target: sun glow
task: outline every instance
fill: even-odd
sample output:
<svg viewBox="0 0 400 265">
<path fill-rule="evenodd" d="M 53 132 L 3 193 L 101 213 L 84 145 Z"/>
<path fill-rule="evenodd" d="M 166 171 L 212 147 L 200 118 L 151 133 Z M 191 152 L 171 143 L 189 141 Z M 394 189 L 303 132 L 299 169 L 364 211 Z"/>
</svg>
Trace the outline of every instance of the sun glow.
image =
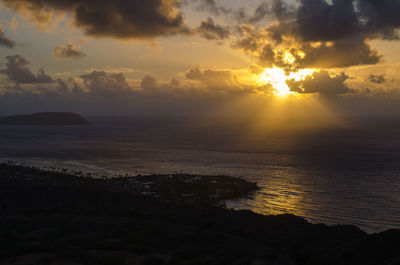
<svg viewBox="0 0 400 265">
<path fill-rule="evenodd" d="M 308 76 L 310 76 L 317 70 L 313 69 L 302 69 L 296 72 L 292 72 L 287 75 L 284 70 L 280 68 L 275 67 L 273 68 L 269 68 L 265 69 L 263 73 L 259 77 L 263 83 L 272 85 L 275 90 L 276 90 L 275 94 L 279 96 L 287 96 L 292 93 L 289 87 L 286 82 L 288 80 L 293 79 L 296 81 L 304 80 Z"/>
</svg>

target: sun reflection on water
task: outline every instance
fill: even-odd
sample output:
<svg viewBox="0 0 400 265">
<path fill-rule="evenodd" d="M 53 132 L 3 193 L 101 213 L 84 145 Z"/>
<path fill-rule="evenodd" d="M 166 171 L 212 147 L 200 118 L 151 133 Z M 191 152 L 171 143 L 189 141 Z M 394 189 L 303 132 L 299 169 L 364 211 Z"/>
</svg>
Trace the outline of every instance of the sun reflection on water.
<svg viewBox="0 0 400 265">
<path fill-rule="evenodd" d="M 264 179 L 264 181 L 258 183 L 260 187 L 260 190 L 254 194 L 254 200 L 241 199 L 234 201 L 228 203 L 228 207 L 232 207 L 236 209 L 240 208 L 249 209 L 258 213 L 268 215 L 291 214 L 298 216 L 307 216 L 307 212 L 304 212 L 302 205 L 304 199 L 303 188 L 300 179 L 296 179 L 296 176 L 285 176 L 284 172 L 278 169 L 272 171 L 270 177 Z"/>
</svg>

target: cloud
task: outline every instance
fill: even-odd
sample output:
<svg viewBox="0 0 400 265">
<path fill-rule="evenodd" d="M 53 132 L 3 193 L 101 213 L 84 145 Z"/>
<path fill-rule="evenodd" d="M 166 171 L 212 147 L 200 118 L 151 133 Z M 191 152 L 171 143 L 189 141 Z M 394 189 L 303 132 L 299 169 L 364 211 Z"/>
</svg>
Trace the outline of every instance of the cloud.
<svg viewBox="0 0 400 265">
<path fill-rule="evenodd" d="M 266 2 L 262 2 L 255 10 L 253 15 L 249 18 L 248 17 L 248 22 L 250 23 L 254 23 L 258 22 L 264 18 L 266 16 L 271 14 L 271 8 L 270 3 Z M 274 2 L 276 2 L 275 0 Z"/>
<path fill-rule="evenodd" d="M 185 25 L 183 15 L 178 9 L 180 2 L 179 0 L 132 0 L 128 1 L 122 0 L 100 0 L 96 1 L 90 0 L 2 0 L 6 7 L 13 9 L 32 20 L 39 23 L 49 24 L 54 13 L 66 13 L 70 15 L 75 25 L 80 28 L 88 35 L 99 37 L 110 37 L 124 39 L 144 39 L 186 33 L 188 32 L 187 26 Z"/>
<path fill-rule="evenodd" d="M 298 29 L 297 34 L 301 36 L 304 41 L 332 41 L 350 37 L 355 34 L 357 34 L 361 28 L 352 0 L 335 0 L 330 4 L 323 0 L 302 0 L 297 15 L 297 25 Z"/>
<path fill-rule="evenodd" d="M 248 68 L 248 72 L 252 74 L 259 75 L 263 73 L 264 72 L 264 68 L 263 68 L 258 65 L 250 65 Z"/>
<path fill-rule="evenodd" d="M 188 42 L 183 42 L 178 44 L 179 46 L 184 47 L 197 47 L 202 46 L 202 44 L 198 42 L 192 41 Z"/>
<path fill-rule="evenodd" d="M 197 8 L 197 10 L 202 11 L 206 11 L 210 13 L 211 14 L 218 16 L 222 14 L 230 14 L 232 11 L 232 9 L 217 4 L 215 0 L 192 0 L 195 2 L 200 2 L 200 4 Z"/>
<path fill-rule="evenodd" d="M 141 80 L 127 80 L 123 73 L 109 73 L 98 71 L 94 71 L 88 74 L 62 79 L 58 79 L 54 82 L 46 84 L 22 84 L 18 88 L 5 86 L 0 87 L 0 109 L 3 113 L 21 111 L 31 112 L 53 110 L 75 111 L 85 113 L 110 115 L 110 113 L 122 115 L 131 114 L 155 114 L 160 115 L 190 113 L 210 112 L 212 108 L 220 106 L 224 102 L 228 102 L 233 99 L 237 99 L 245 93 L 253 94 L 253 90 L 236 90 L 232 87 L 218 89 L 214 86 L 209 88 L 204 85 L 199 86 L 200 81 L 195 82 L 184 80 L 158 81 L 150 76 L 146 76 Z M 201 70 L 202 76 L 206 82 L 210 76 L 211 71 Z M 225 73 L 228 70 L 220 70 Z M 218 73 L 219 70 L 212 70 Z"/>
<path fill-rule="evenodd" d="M 239 85 L 237 79 L 237 77 L 233 74 L 231 70 L 215 70 L 209 69 L 203 70 L 198 66 L 195 67 L 185 72 L 185 77 L 190 80 L 195 80 L 200 82 L 209 88 L 231 88 Z"/>
<path fill-rule="evenodd" d="M 259 87 L 252 82 L 241 82 L 240 75 L 251 75 L 245 70 L 241 72 L 225 69 L 203 69 L 199 65 L 185 72 L 186 80 L 179 80 L 175 78 L 169 81 L 159 81 L 152 76 L 146 75 L 140 80 L 131 79 L 127 80 L 123 72 L 119 72 L 94 71 L 65 78 L 52 79 L 43 69 L 39 69 L 38 74 L 33 74 L 29 67 L 30 62 L 19 55 L 15 55 L 6 57 L 8 62 L 5 69 L 0 72 L 8 77 L 9 81 L 15 84 L 15 86 L 4 87 L 0 88 L 0 94 L 9 93 L 24 94 L 28 93 L 39 94 L 55 94 L 69 96 L 88 96 L 92 97 L 94 101 L 98 99 L 109 99 L 129 97 L 152 97 L 187 98 L 199 96 L 216 97 L 224 95 L 254 94 L 258 90 L 265 90 L 265 87 Z"/>
<path fill-rule="evenodd" d="M 256 23 L 263 20 L 266 17 L 278 19 L 284 19 L 290 17 L 294 15 L 292 9 L 294 8 L 281 0 L 273 0 L 266 2 L 264 1 L 257 6 L 253 14 L 253 15 L 247 17 L 245 20 L 248 23 Z"/>
<path fill-rule="evenodd" d="M 157 80 L 154 78 L 148 75 L 147 75 L 142 79 L 141 83 L 141 87 L 146 90 L 153 90 L 158 88 Z"/>
<path fill-rule="evenodd" d="M 13 48 L 15 45 L 15 41 L 12 40 L 6 36 L 4 32 L 3 32 L 1 28 L 0 31 L 0 46 L 8 47 L 9 48 Z"/>
<path fill-rule="evenodd" d="M 146 72 L 142 70 L 138 69 L 135 69 L 127 67 L 123 67 L 115 68 L 107 66 L 103 66 L 105 67 L 93 67 L 86 69 L 74 69 L 73 72 L 61 72 L 54 74 L 59 76 L 72 75 L 73 73 L 78 74 L 85 74 L 95 72 L 93 71 L 101 72 L 103 71 L 107 73 L 125 73 L 123 74 L 129 73 L 146 74 Z"/>
<path fill-rule="evenodd" d="M 107 73 L 103 71 L 97 72 L 99 71 L 93 71 L 92 73 L 79 76 L 83 79 L 84 89 L 85 90 L 95 95 L 98 95 L 102 97 L 114 97 L 121 96 L 125 94 L 129 94 L 132 90 L 128 83 L 126 81 L 124 74 L 120 73 Z"/>
<path fill-rule="evenodd" d="M 170 85 L 173 87 L 179 87 L 180 85 L 180 81 L 174 78 L 170 81 Z"/>
<path fill-rule="evenodd" d="M 290 87 L 291 91 L 303 94 L 307 94 L 320 93 L 321 95 L 328 96 L 344 94 L 355 92 L 344 83 L 350 78 L 345 73 L 335 76 L 331 76 L 328 71 L 322 70 L 314 73 L 311 77 L 310 75 L 303 80 L 298 81 L 291 79 L 286 81 L 287 85 Z"/>
<path fill-rule="evenodd" d="M 73 44 L 72 43 L 68 43 L 68 44 L 55 47 L 53 51 L 53 57 L 58 58 L 81 58 L 86 56 L 80 49 Z"/>
<path fill-rule="evenodd" d="M 20 55 L 14 55 L 12 56 L 6 56 L 7 61 L 5 69 L 0 70 L 0 73 L 6 75 L 10 81 L 14 82 L 16 85 L 21 84 L 28 84 L 47 83 L 51 83 L 55 81 L 49 76 L 45 73 L 43 69 L 39 69 L 38 73 L 35 75 L 27 66 L 31 63 Z"/>
<path fill-rule="evenodd" d="M 197 82 L 191 85 L 198 90 L 200 88 L 205 93 L 210 93 L 216 95 L 248 95 L 260 93 L 273 94 L 274 88 L 269 84 L 258 84 L 253 78 L 254 73 L 248 70 L 251 69 L 235 71 L 228 69 L 202 69 L 201 66 L 195 66 L 185 72 L 186 80 L 195 81 Z M 255 68 L 251 70 L 257 71 Z"/>
<path fill-rule="evenodd" d="M 377 38 L 398 39 L 398 33 L 396 29 L 400 27 L 400 19 L 398 15 L 400 11 L 400 2 L 396 0 L 384 0 L 380 1 L 372 0 L 334 0 L 329 3 L 324 0 L 300 0 L 301 4 L 297 12 L 297 16 L 295 24 L 297 28 L 296 34 L 304 41 L 336 41 L 342 39 L 356 39 Z"/>
<path fill-rule="evenodd" d="M 261 21 L 265 18 L 278 18 L 287 16 L 292 14 L 290 10 L 294 8 L 285 2 L 281 0 L 275 0 L 263 1 L 255 8 L 253 12 L 249 14 L 246 10 L 246 6 L 241 6 L 234 8 L 221 5 L 214 0 L 188 0 L 184 3 L 190 3 L 194 2 L 199 4 L 195 9 L 199 11 L 204 11 L 215 16 L 225 15 L 230 17 L 239 22 L 244 23 L 257 23 Z"/>
<path fill-rule="evenodd" d="M 378 1 L 370 0 L 356 0 L 357 5 L 360 15 L 363 19 L 363 30 L 367 32 L 371 35 L 375 35 L 375 37 L 387 39 L 399 39 L 399 33 L 397 29 L 400 27 L 400 19 L 399 15 L 400 9 L 400 2 L 396 0 L 382 0 Z"/>
<path fill-rule="evenodd" d="M 209 40 L 222 40 L 228 38 L 230 34 L 229 28 L 218 25 L 210 18 L 202 22 L 198 27 L 192 28 L 186 25 L 183 15 L 179 9 L 182 0 L 133 0 L 129 1 L 121 0 L 101 0 L 97 1 L 85 0 L 3 0 L 6 7 L 14 9 L 21 15 L 26 17 L 30 20 L 40 24 L 49 26 L 54 24 L 54 17 L 60 16 L 60 14 L 68 14 L 72 19 L 74 25 L 81 29 L 88 35 L 96 37 L 108 37 L 122 39 L 150 39 L 162 36 L 168 36 L 181 34 L 191 36 L 196 34 Z M 58 58 L 75 58 L 83 56 L 71 43 L 66 45 L 57 47 L 54 52 L 54 56 Z"/>
<path fill-rule="evenodd" d="M 382 75 L 377 75 L 371 74 L 368 76 L 368 80 L 372 83 L 378 84 L 382 84 L 386 82 L 386 79 L 384 74 Z"/>
<path fill-rule="evenodd" d="M 232 46 L 237 49 L 241 49 L 258 59 L 260 65 L 267 67 L 273 65 L 284 68 L 288 71 L 295 71 L 302 68 L 325 68 L 344 67 L 357 65 L 376 64 L 380 62 L 382 57 L 377 51 L 370 46 L 369 41 L 375 39 L 387 39 L 391 40 L 399 38 L 400 20 L 398 15 L 400 11 L 400 1 L 348 0 L 335 0 L 331 1 L 319 0 L 300 0 L 298 8 L 294 11 L 293 7 L 289 7 L 281 1 L 274 1 L 275 8 L 265 4 L 257 9 L 254 19 L 256 20 L 272 12 L 276 18 L 272 24 L 260 29 L 248 24 L 241 25 L 238 29 L 239 37 Z"/>
<path fill-rule="evenodd" d="M 198 27 L 193 30 L 202 37 L 209 40 L 223 40 L 229 38 L 231 35 L 231 31 L 230 33 L 229 27 L 224 27 L 214 23 L 213 19 L 209 17 L 206 21 L 202 21 L 201 23 Z"/>
<path fill-rule="evenodd" d="M 47 111 L 51 110 L 64 111 L 76 111 L 84 114 L 99 115 L 127 115 L 134 114 L 157 115 L 161 116 L 171 114 L 175 115 L 208 113 L 213 116 L 217 108 L 225 109 L 229 106 L 237 106 L 237 114 L 242 114 L 252 108 L 258 109 L 252 114 L 257 114 L 272 104 L 274 90 L 273 86 L 262 81 L 257 76 L 263 69 L 255 65 L 245 69 L 236 70 L 228 69 L 209 69 L 198 66 L 193 67 L 185 72 L 186 79 L 182 79 L 182 75 L 176 75 L 181 79 L 159 80 L 150 76 L 146 76 L 142 79 L 127 79 L 123 73 L 96 71 L 81 75 L 56 80 L 50 83 L 22 83 L 18 86 L 12 86 L 13 82 L 5 83 L 0 87 L 0 112 L 5 113 Z M 319 95 L 330 104 L 338 104 L 340 110 L 340 102 L 346 101 L 347 106 L 354 107 L 354 103 L 368 101 L 364 106 L 366 113 L 374 113 L 367 107 L 377 104 L 386 109 L 386 99 L 393 100 L 392 105 L 398 106 L 399 92 L 399 82 L 389 82 L 384 86 L 370 86 L 370 93 L 366 93 L 365 84 L 366 77 L 371 73 L 377 72 L 386 74 L 390 77 L 397 72 L 399 66 L 383 71 L 385 66 L 370 66 L 371 68 L 363 77 L 349 78 L 355 74 L 355 68 L 348 69 L 351 74 L 341 74 L 333 75 L 323 70 L 316 72 L 311 76 L 302 81 L 288 80 L 288 84 L 292 91 L 309 95 L 300 102 L 305 102 L 309 99 L 313 101 Z M 363 66 L 358 70 L 364 72 L 367 67 Z M 20 62 L 27 59 L 19 58 Z"/>
</svg>

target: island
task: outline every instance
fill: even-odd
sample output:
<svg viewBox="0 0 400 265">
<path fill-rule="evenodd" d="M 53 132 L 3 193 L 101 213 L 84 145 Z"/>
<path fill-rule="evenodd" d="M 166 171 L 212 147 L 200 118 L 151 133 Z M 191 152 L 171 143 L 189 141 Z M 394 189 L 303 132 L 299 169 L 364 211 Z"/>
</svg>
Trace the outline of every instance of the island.
<svg viewBox="0 0 400 265">
<path fill-rule="evenodd" d="M 46 126 L 51 125 L 56 126 L 85 125 L 89 125 L 89 122 L 80 115 L 75 113 L 63 112 L 42 112 L 40 113 L 36 113 L 28 115 L 19 115 L 11 116 L 0 118 L 0 125 L 39 125 Z"/>
</svg>

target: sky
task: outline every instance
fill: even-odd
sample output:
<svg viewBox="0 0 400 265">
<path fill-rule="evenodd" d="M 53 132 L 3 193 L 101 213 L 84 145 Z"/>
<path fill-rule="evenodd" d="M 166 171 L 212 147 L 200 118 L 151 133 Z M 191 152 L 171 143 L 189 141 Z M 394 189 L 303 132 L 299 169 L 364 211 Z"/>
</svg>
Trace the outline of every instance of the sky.
<svg viewBox="0 0 400 265">
<path fill-rule="evenodd" d="M 400 79 L 398 73 L 400 69 L 400 0 L 136 0 L 0 0 L 0 116 L 45 111 L 72 111 L 87 115 L 143 115 L 156 116 L 171 115 L 216 117 L 245 116 L 260 120 L 287 120 L 299 116 L 322 122 L 329 117 L 337 121 L 346 116 L 397 116 L 400 112 Z"/>
</svg>

